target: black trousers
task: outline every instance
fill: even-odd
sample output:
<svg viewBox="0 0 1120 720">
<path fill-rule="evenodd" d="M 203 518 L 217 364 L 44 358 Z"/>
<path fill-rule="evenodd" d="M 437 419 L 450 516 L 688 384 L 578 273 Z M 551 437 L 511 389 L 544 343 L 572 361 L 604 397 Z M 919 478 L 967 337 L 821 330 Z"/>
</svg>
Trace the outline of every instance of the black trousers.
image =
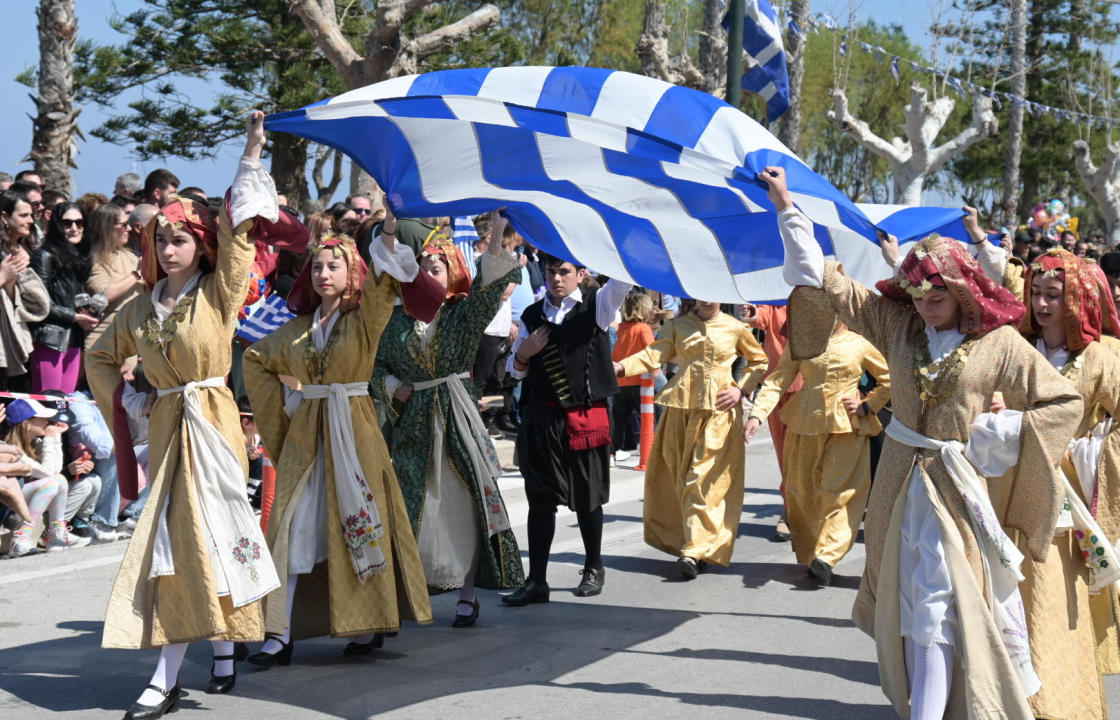
<svg viewBox="0 0 1120 720">
<path fill-rule="evenodd" d="M 483 335 L 480 344 L 473 373 L 475 385 L 480 397 L 489 391 L 500 393 L 503 398 L 502 413 L 508 414 L 513 408 L 513 389 L 517 382 L 504 371 L 510 348 L 510 344 L 507 337 Z M 489 411 L 484 414 L 484 419 L 491 421 L 496 413 Z"/>
<path fill-rule="evenodd" d="M 626 449 L 626 443 L 628 436 L 632 436 L 631 427 L 631 419 L 634 413 L 640 412 L 640 386 L 635 385 L 631 386 L 621 386 L 618 394 L 613 396 L 612 419 L 612 443 L 614 451 Z M 638 437 L 631 437 L 632 440 L 637 441 Z"/>
</svg>

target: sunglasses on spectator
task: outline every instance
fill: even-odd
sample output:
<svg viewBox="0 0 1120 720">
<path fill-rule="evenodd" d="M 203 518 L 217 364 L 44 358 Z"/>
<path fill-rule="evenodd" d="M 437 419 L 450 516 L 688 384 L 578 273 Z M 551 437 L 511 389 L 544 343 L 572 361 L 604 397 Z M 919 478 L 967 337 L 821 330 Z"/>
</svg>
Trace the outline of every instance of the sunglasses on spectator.
<svg viewBox="0 0 1120 720">
<path fill-rule="evenodd" d="M 371 209 L 365 208 L 351 208 L 358 216 L 365 215 L 369 215 L 372 213 Z"/>
<path fill-rule="evenodd" d="M 84 228 L 84 220 L 80 219 L 65 219 L 65 218 L 61 220 L 61 224 L 65 227 L 66 226 L 71 226 L 79 228 Z"/>
</svg>

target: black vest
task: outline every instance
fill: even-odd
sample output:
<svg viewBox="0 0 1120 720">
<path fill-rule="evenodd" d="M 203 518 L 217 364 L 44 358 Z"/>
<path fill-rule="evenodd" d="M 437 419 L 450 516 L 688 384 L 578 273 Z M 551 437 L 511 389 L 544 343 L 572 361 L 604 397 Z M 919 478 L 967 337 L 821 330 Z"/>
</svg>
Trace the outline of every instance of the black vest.
<svg viewBox="0 0 1120 720">
<path fill-rule="evenodd" d="M 583 292 L 582 300 L 566 314 L 560 325 L 550 325 L 549 345 L 530 360 L 528 374 L 524 381 L 523 391 L 527 402 L 553 402 L 564 408 L 587 406 L 617 393 L 618 387 L 614 372 L 608 333 L 597 326 L 595 307 L 598 290 Z M 521 315 L 529 333 L 548 322 L 544 312 L 544 299 L 528 307 Z"/>
</svg>

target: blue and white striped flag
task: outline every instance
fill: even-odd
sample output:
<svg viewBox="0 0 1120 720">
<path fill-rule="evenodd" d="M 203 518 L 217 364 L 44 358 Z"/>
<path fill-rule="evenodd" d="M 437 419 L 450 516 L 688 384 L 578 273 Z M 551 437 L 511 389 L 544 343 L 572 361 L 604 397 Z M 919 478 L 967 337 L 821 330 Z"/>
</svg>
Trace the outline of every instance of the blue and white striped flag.
<svg viewBox="0 0 1120 720">
<path fill-rule="evenodd" d="M 472 282 L 476 272 L 474 260 L 474 245 L 479 239 L 473 220 L 468 216 L 451 217 L 452 241 L 460 249 L 466 261 Z"/>
<path fill-rule="evenodd" d="M 789 89 L 788 72 L 781 31 L 776 12 L 767 0 L 746 0 L 743 30 L 743 47 L 745 54 L 754 62 L 741 78 L 741 89 L 760 95 L 766 102 L 768 120 L 772 122 L 785 113 L 789 104 Z M 724 17 L 723 26 L 726 30 L 730 25 L 730 15 Z"/>
<path fill-rule="evenodd" d="M 805 164 L 754 120 L 710 94 L 619 71 L 576 67 L 513 67 L 509 68 L 449 70 L 391 79 L 298 110 L 269 116 L 266 127 L 312 139 L 350 155 L 385 188 L 395 214 L 405 217 L 477 215 L 503 206 L 511 223 L 528 241 L 549 254 L 583 263 L 603 274 L 675 296 L 726 302 L 783 300 L 791 291 L 782 278 L 783 248 L 774 209 L 757 174 L 770 165 L 783 166 L 794 201 L 811 220 L 826 255 L 844 261 L 852 276 L 869 283 L 890 273 L 878 256 L 876 224 L 899 237 L 903 243 L 956 222 L 956 230 L 942 234 L 962 238 L 959 208 L 903 208 L 873 218 Z"/>
<path fill-rule="evenodd" d="M 243 321 L 237 332 L 237 336 L 251 343 L 266 337 L 296 316 L 287 309 L 286 299 L 277 294 L 272 294 L 257 306 L 251 315 Z"/>
</svg>

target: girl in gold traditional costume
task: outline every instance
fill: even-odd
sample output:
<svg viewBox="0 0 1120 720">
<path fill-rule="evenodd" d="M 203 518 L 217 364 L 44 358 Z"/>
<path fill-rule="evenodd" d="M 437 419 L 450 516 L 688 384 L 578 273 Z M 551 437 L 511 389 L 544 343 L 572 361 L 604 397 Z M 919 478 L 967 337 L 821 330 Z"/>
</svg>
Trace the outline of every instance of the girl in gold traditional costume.
<svg viewBox="0 0 1120 720">
<path fill-rule="evenodd" d="M 373 271 L 369 273 L 351 237 L 331 232 L 311 240 L 308 259 L 289 296 L 287 305 L 298 317 L 247 349 L 244 358 L 245 382 L 263 442 L 276 465 L 276 486 L 268 533 L 269 546 L 285 587 L 269 596 L 265 602 L 266 644 L 248 660 L 261 667 L 290 664 L 294 638 L 322 636 L 351 637 L 344 654 L 366 654 L 383 643 L 383 634 L 397 632 L 403 618 L 431 623 L 431 612 L 422 565 L 402 494 L 377 420 L 368 387 L 383 330 L 391 317 L 401 283 L 414 280 L 420 270 L 411 248 L 398 245 L 390 232 L 372 244 Z M 294 391 L 281 380 L 294 378 L 300 388 Z"/>
<path fill-rule="evenodd" d="M 144 231 L 142 274 L 151 294 L 132 299 L 86 355 L 86 376 L 107 423 L 112 424 L 113 395 L 121 381 L 121 363 L 138 353 L 158 396 L 150 412 L 150 497 L 129 544 L 110 597 L 103 637 L 104 648 L 163 648 L 151 683 L 126 715 L 126 719 L 157 718 L 176 709 L 182 694 L 176 678 L 189 642 L 213 639 L 215 658 L 208 692 L 229 693 L 235 681 L 234 641 L 260 640 L 264 632 L 259 600 L 280 585 L 265 542 L 246 496 L 247 469 L 237 405 L 224 380 L 231 367 L 231 341 L 246 292 L 254 248 L 247 235 L 257 210 L 245 198 L 247 189 L 273 182 L 258 160 L 265 140 L 260 112 L 249 117 L 246 148 L 232 189 L 233 211 L 216 222 L 205 205 L 180 200 L 163 207 Z"/>
<path fill-rule="evenodd" d="M 791 354 L 808 358 L 822 350 L 837 317 L 886 355 L 890 372 L 893 418 L 869 498 L 865 524 L 867 562 L 852 619 L 877 642 L 882 687 L 899 715 L 921 720 L 949 717 L 1034 718 L 1028 697 L 1038 690 L 1018 587 L 1023 556 L 1006 533 L 1017 529 L 1023 546 L 1038 561 L 1047 557 L 1064 494 L 1059 466 L 1084 407 L 1079 394 L 1016 330 L 1026 308 L 1013 294 L 989 279 L 958 241 L 931 237 L 917 244 L 892 279 L 878 283 L 879 296 L 825 262 L 809 220 L 794 207 L 782 168 L 770 167 L 757 176 L 768 183 L 786 250 L 784 276 L 795 289 L 791 306 Z M 1026 408 L 1012 433 L 995 422 L 988 410 L 996 389 L 1013 405 Z M 973 466 L 983 466 L 987 484 Z"/>
<path fill-rule="evenodd" d="M 824 352 L 813 358 L 793 361 L 788 345 L 784 350 L 773 373 L 767 377 L 752 409 L 743 435 L 748 442 L 798 376 L 805 383 L 781 410 L 782 422 L 788 429 L 785 445 L 785 494 L 794 551 L 799 562 L 806 565 L 822 586 L 831 583 L 833 568 L 849 551 L 858 532 L 870 487 L 870 438 L 883 430 L 876 414 L 889 401 L 890 383 L 885 357 L 866 340 L 838 322 Z M 876 379 L 876 388 L 863 399 L 859 394 L 859 381 L 865 370 Z"/>
<path fill-rule="evenodd" d="M 677 557 L 678 570 L 685 579 L 695 579 L 701 563 L 710 562 L 726 567 L 730 563 L 741 514 L 744 489 L 745 446 L 738 441 L 743 426 L 742 399 L 757 386 L 767 366 L 767 358 L 747 325 L 720 311 L 719 303 L 701 301 L 664 323 L 658 339 L 649 347 L 614 364 L 619 376 L 650 372 L 675 359 L 681 367 L 656 399 L 665 408 L 657 428 L 645 475 L 644 532 L 647 544 Z M 734 383 L 730 367 L 740 355 L 747 360 L 746 374 L 739 384 Z"/>
<path fill-rule="evenodd" d="M 1106 279 L 1093 266 L 1057 247 L 1036 259 L 1027 270 L 1023 296 L 1032 309 L 1022 329 L 1029 340 L 1079 391 L 1086 405 L 1064 465 L 1068 480 L 1067 501 L 1044 563 L 1028 562 L 1022 587 L 1034 664 L 1043 684 L 1041 690 L 1029 699 L 1037 717 L 1058 720 L 1107 718 L 1107 707 L 1096 659 L 1097 652 L 1090 590 L 1098 572 L 1089 566 L 1099 557 L 1090 539 L 1096 534 L 1078 526 L 1074 504 L 1082 515 L 1116 493 L 1114 475 L 1098 472 L 1103 459 L 1113 468 L 1120 453 L 1120 427 L 1104 414 L 1116 417 L 1120 399 L 1120 358 L 1100 343 L 1103 328 L 1115 329 L 1120 325 Z M 1105 610 L 1110 610 L 1112 594 L 1110 582 L 1101 595 Z M 1113 625 L 1110 612 L 1102 615 Z M 1108 540 L 1097 538 L 1101 548 Z"/>
</svg>

